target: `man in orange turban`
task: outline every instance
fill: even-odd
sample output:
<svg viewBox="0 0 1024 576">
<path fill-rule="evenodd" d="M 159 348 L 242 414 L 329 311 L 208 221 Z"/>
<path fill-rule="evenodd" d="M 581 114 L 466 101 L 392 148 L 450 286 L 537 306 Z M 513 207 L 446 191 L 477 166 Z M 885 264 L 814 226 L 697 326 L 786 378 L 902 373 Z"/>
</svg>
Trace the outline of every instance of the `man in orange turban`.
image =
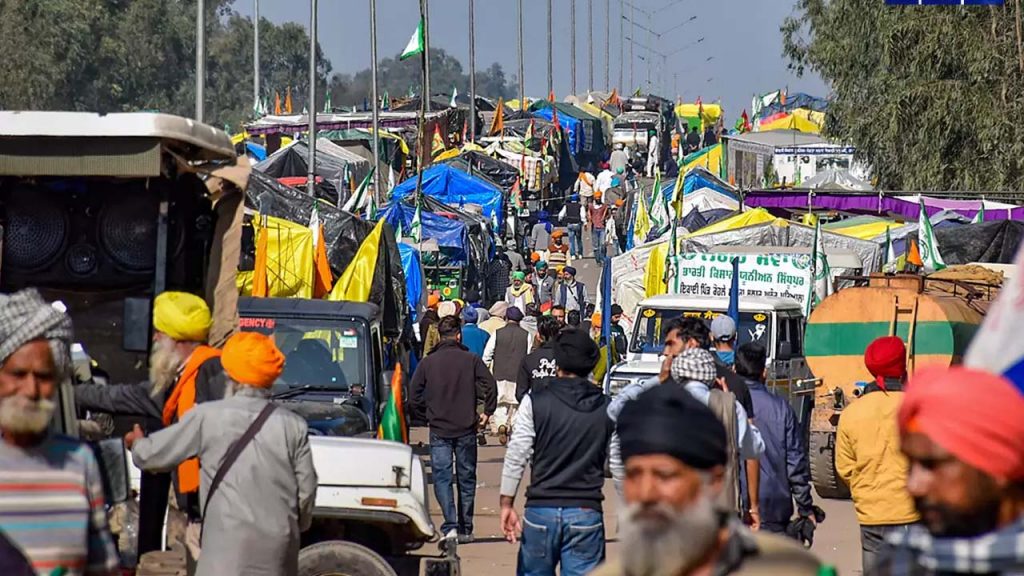
<svg viewBox="0 0 1024 576">
<path fill-rule="evenodd" d="M 134 463 L 142 469 L 156 471 L 173 469 L 182 460 L 198 457 L 202 467 L 200 494 L 203 501 L 203 530 L 190 530 L 185 540 L 190 554 L 197 556 L 195 545 L 201 545 L 196 574 L 200 576 L 219 574 L 270 574 L 292 576 L 297 574 L 300 533 L 311 524 L 317 481 L 307 437 L 308 431 L 306 420 L 291 411 L 270 403 L 270 388 L 282 371 L 285 359 L 269 336 L 244 332 L 232 336 L 224 346 L 222 363 L 232 385 L 231 395 L 223 400 L 204 403 L 190 411 L 177 423 L 146 437 L 139 426 L 125 436 L 125 445 L 131 450 Z M 248 431 L 250 438 L 231 464 L 225 464 L 225 456 Z M 214 486 L 214 479 L 220 476 L 220 482 Z"/>
</svg>

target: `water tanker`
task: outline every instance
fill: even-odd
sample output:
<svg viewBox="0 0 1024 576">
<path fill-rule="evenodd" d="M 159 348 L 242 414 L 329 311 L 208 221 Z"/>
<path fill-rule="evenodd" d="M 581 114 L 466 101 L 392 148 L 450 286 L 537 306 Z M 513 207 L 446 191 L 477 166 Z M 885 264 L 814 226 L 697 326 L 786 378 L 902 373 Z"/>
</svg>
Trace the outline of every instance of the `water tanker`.
<svg viewBox="0 0 1024 576">
<path fill-rule="evenodd" d="M 927 365 L 951 365 L 960 361 L 998 289 L 996 285 L 959 280 L 907 275 L 888 276 L 878 275 L 866 278 L 843 279 L 854 284 L 829 296 L 811 313 L 805 333 L 805 354 L 807 364 L 814 376 L 814 406 L 810 420 L 809 453 L 812 481 L 819 495 L 828 498 L 849 498 L 849 489 L 836 474 L 834 456 L 836 429 L 843 410 L 860 395 L 860 383 L 873 380 L 863 361 L 865 349 L 876 338 L 893 334 L 902 338 L 908 349 L 908 368 L 910 372 Z"/>
</svg>

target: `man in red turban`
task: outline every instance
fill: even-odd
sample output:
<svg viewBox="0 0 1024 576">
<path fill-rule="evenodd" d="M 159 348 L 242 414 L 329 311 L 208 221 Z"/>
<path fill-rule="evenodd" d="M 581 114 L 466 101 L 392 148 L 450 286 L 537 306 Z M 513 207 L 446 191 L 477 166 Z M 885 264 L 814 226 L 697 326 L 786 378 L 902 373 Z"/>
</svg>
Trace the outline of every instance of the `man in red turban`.
<svg viewBox="0 0 1024 576">
<path fill-rule="evenodd" d="M 902 386 L 906 376 L 905 347 L 899 337 L 883 337 L 875 340 L 865 350 L 864 363 L 876 380 L 868 383 L 862 395 L 842 411 L 836 435 L 835 460 L 837 473 L 850 488 L 861 532 L 862 563 L 865 574 L 869 574 L 886 539 L 892 533 L 906 531 L 908 526 L 919 519 L 911 498 L 906 494 L 907 463 L 900 453 L 896 416 L 903 398 Z"/>
<path fill-rule="evenodd" d="M 910 461 L 906 488 L 921 516 L 921 523 L 890 539 L 891 547 L 882 552 L 877 566 L 880 574 L 1009 574 L 1024 571 L 1024 551 L 1019 544 L 1024 538 L 1024 396 L 1004 377 L 965 367 L 940 368 L 920 370 L 910 382 L 898 416 L 902 451 Z"/>
</svg>

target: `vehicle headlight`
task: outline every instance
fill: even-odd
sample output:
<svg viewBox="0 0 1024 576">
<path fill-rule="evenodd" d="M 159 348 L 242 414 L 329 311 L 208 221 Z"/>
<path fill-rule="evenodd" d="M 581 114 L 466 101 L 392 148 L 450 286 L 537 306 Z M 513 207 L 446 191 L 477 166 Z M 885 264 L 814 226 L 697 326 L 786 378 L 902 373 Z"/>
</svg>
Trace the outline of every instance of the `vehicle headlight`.
<svg viewBox="0 0 1024 576">
<path fill-rule="evenodd" d="M 619 378 L 610 378 L 609 383 L 609 394 L 613 396 L 617 395 L 620 391 L 628 386 L 633 382 L 629 379 Z"/>
</svg>

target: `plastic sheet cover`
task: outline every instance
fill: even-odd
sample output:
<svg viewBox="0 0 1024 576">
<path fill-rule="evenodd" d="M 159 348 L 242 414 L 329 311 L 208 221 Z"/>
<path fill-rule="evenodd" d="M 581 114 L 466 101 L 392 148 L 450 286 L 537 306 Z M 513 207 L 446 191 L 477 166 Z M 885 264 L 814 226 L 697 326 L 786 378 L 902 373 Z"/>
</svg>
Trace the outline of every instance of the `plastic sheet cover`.
<svg viewBox="0 0 1024 576">
<path fill-rule="evenodd" d="M 501 190 L 493 185 L 446 164 L 436 164 L 423 171 L 422 189 L 424 194 L 435 198 L 453 207 L 459 207 L 469 203 L 481 205 L 484 216 L 489 219 L 496 214 L 499 220 L 501 219 L 503 198 Z M 417 180 L 415 176 L 397 185 L 390 195 L 395 200 L 400 200 L 415 193 Z"/>
<path fill-rule="evenodd" d="M 468 263 L 469 253 L 467 249 L 469 242 L 469 237 L 466 224 L 458 220 L 445 217 L 426 210 L 421 210 L 422 238 L 435 240 L 440 248 L 446 249 L 444 252 L 453 263 Z M 394 229 L 400 225 L 406 234 L 411 229 L 415 208 L 402 202 L 393 202 L 382 208 L 381 215 Z"/>
<path fill-rule="evenodd" d="M 349 171 L 349 177 L 358 185 L 369 171 L 370 162 L 358 155 L 348 151 L 325 138 L 318 138 L 316 148 L 316 165 L 315 174 L 324 180 L 317 185 L 317 196 L 332 203 L 343 203 L 350 193 L 345 182 L 346 166 Z M 308 158 L 309 150 L 307 141 L 299 140 L 276 152 L 254 166 L 254 171 L 262 172 L 273 178 L 294 177 L 304 177 L 308 175 Z"/>
<path fill-rule="evenodd" d="M 386 227 L 381 241 L 386 243 L 385 249 L 380 250 L 369 301 L 382 307 L 383 313 L 383 329 L 389 336 L 399 336 L 405 324 L 405 307 L 398 304 L 405 301 L 405 280 L 394 232 L 391 228 Z M 251 174 L 245 198 L 245 207 L 254 210 L 261 210 L 266 214 L 300 224 L 309 223 L 315 199 L 305 193 L 281 184 L 268 175 L 255 171 Z M 365 221 L 328 203 L 320 201 L 319 206 L 319 216 L 323 226 L 328 258 L 334 278 L 338 278 L 352 260 L 361 243 L 373 228 L 373 224 Z"/>
<path fill-rule="evenodd" d="M 1012 264 L 1024 234 L 1024 222 L 1002 221 L 942 228 L 935 230 L 936 239 L 942 256 L 947 265 L 975 262 Z"/>
<path fill-rule="evenodd" d="M 463 167 L 472 166 L 473 170 L 481 173 L 488 178 L 491 182 L 495 183 L 506 192 L 510 192 L 518 176 L 518 171 L 506 163 L 476 151 L 466 151 L 451 159 L 446 162 L 466 172 L 469 170 Z"/>
<path fill-rule="evenodd" d="M 410 245 L 399 242 L 398 247 L 406 281 L 406 296 L 413 322 L 418 322 L 420 312 L 423 308 L 425 303 L 426 287 L 419 251 Z"/>
</svg>

